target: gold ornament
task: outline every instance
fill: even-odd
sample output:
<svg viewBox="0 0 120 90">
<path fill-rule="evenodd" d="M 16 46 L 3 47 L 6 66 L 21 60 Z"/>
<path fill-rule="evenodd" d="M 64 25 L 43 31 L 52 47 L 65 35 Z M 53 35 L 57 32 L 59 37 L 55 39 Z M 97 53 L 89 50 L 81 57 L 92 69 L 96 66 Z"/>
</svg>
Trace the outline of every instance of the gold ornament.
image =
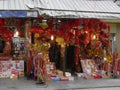
<svg viewBox="0 0 120 90">
<path fill-rule="evenodd" d="M 107 63 L 111 63 L 112 61 L 112 55 L 110 54 L 109 53 L 106 57 L 106 61 Z"/>
<path fill-rule="evenodd" d="M 57 36 L 56 41 L 58 44 L 58 45 L 62 45 L 64 43 L 64 39 L 59 37 L 58 38 Z"/>
</svg>

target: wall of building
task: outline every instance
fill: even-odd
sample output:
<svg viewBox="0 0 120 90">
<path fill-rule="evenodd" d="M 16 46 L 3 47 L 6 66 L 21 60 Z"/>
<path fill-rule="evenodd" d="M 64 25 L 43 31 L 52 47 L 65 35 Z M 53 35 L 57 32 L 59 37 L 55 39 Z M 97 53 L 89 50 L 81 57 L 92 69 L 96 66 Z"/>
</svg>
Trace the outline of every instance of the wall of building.
<svg viewBox="0 0 120 90">
<path fill-rule="evenodd" d="M 120 59 L 120 20 L 114 20 L 116 21 L 111 21 L 107 22 L 105 23 L 109 23 L 109 24 L 110 26 L 110 33 L 114 36 L 115 36 L 115 38 L 113 37 L 111 38 L 112 42 L 112 51 L 113 51 L 117 52 L 119 56 Z M 110 24 L 109 22 L 111 22 Z M 113 49 L 114 49 L 115 50 L 113 50 Z"/>
<path fill-rule="evenodd" d="M 117 24 L 110 24 L 110 33 L 116 33 L 117 28 Z"/>
</svg>

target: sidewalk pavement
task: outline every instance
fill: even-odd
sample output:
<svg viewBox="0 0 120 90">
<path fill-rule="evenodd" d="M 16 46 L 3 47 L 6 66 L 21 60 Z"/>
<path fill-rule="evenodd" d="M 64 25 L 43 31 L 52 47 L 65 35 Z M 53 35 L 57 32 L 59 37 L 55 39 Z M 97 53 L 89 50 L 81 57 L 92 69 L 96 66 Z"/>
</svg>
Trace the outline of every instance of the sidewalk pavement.
<svg viewBox="0 0 120 90">
<path fill-rule="evenodd" d="M 116 87 L 120 87 L 120 79 L 85 79 L 76 77 L 74 81 L 55 81 L 57 82 L 53 81 L 46 84 L 48 85 L 39 85 L 39 84 L 37 85 L 35 81 L 31 80 L 27 80 L 26 78 L 21 78 L 17 80 L 4 79 L 0 79 L 0 90 L 78 90 L 82 89 L 86 90 L 84 89 L 89 90 L 87 89 L 92 90 L 92 89 L 94 90 L 96 88 L 109 88 Z"/>
</svg>

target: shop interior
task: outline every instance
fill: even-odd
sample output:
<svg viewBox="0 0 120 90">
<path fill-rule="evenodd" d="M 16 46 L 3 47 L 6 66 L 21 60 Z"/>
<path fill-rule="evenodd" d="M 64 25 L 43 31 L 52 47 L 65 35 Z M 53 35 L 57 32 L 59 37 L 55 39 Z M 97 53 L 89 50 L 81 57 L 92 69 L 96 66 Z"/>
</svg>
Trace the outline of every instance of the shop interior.
<svg viewBox="0 0 120 90">
<path fill-rule="evenodd" d="M 48 80 L 59 81 L 65 81 L 74 80 L 74 76 L 75 78 L 76 76 L 88 79 L 90 79 L 111 78 L 113 74 L 112 72 L 113 70 L 113 65 L 112 52 L 111 50 L 112 48 L 110 40 L 111 39 L 110 32 L 110 28 L 109 24 L 106 23 L 101 20 L 97 19 L 60 19 L 56 18 L 58 19 L 46 19 L 48 20 L 42 19 L 34 20 L 33 25 L 31 29 L 32 37 L 32 51 L 34 51 L 35 57 L 33 57 L 34 65 L 33 73 L 34 73 L 34 80 L 37 80 L 37 77 L 46 79 L 43 81 L 50 81 Z M 41 70 L 42 68 L 42 71 L 38 71 Z M 37 55 L 35 54 L 38 53 Z M 32 76 L 33 79 L 33 74 Z"/>
<path fill-rule="evenodd" d="M 9 18 L 3 19 L 5 18 L 0 18 L 0 78 L 18 78 L 18 74 L 19 75 L 23 76 L 24 74 L 24 61 L 26 52 L 25 43 L 24 27 L 24 23 L 22 22 L 26 21 L 24 19 L 14 18 Z"/>
</svg>

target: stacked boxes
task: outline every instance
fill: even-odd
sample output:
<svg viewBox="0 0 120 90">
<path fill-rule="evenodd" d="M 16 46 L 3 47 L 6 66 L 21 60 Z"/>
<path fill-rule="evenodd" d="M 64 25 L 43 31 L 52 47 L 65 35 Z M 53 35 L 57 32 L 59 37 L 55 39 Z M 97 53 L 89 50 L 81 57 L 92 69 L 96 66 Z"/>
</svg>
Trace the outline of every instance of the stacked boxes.
<svg viewBox="0 0 120 90">
<path fill-rule="evenodd" d="M 15 61 L 10 60 L 6 61 L 0 61 L 0 78 L 11 78 L 9 77 L 13 74 L 16 74 L 18 76 L 22 74 L 23 76 L 24 70 L 24 61 L 23 60 Z"/>
</svg>

